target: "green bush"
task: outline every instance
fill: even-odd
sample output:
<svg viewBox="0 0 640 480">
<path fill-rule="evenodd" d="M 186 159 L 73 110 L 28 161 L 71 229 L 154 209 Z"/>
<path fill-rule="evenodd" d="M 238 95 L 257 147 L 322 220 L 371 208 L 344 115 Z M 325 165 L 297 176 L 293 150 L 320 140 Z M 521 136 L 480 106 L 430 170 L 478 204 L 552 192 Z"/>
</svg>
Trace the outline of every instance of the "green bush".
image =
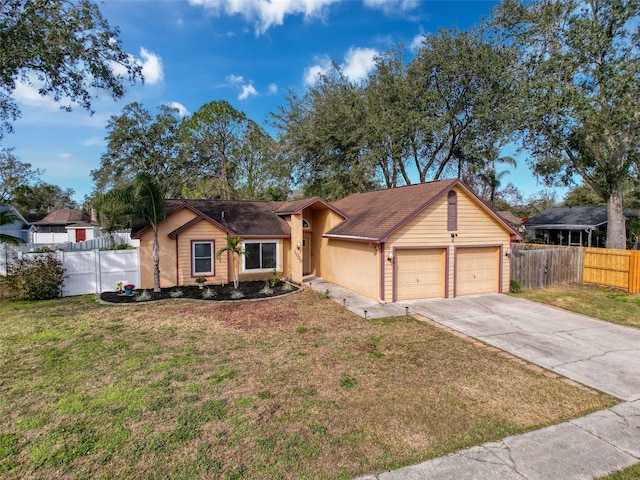
<svg viewBox="0 0 640 480">
<path fill-rule="evenodd" d="M 7 272 L 8 273 L 6 282 L 9 288 L 20 298 L 26 300 L 43 300 L 55 298 L 61 296 L 62 288 L 64 281 L 64 275 L 66 270 L 63 266 L 61 261 L 55 254 L 40 254 L 36 255 L 26 255 L 12 262 L 8 265 Z"/>
<path fill-rule="evenodd" d="M 522 290 L 522 284 L 520 281 L 516 280 L 511 280 L 510 285 L 510 291 L 513 293 L 520 293 Z"/>
</svg>

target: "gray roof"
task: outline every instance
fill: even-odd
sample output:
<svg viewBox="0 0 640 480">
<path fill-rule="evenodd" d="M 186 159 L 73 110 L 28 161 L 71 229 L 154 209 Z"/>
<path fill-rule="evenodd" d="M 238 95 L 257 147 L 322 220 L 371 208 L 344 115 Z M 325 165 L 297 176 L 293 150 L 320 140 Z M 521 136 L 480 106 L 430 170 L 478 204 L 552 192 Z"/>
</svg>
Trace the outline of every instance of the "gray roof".
<svg viewBox="0 0 640 480">
<path fill-rule="evenodd" d="M 603 225 L 607 223 L 607 207 L 603 205 L 600 206 L 554 207 L 546 210 L 535 216 L 529 219 L 524 223 L 528 227 L 547 228 L 551 229 L 558 228 L 572 228 L 579 229 L 594 228 Z M 634 217 L 638 218 L 638 212 L 632 209 L 624 209 L 625 218 Z"/>
</svg>

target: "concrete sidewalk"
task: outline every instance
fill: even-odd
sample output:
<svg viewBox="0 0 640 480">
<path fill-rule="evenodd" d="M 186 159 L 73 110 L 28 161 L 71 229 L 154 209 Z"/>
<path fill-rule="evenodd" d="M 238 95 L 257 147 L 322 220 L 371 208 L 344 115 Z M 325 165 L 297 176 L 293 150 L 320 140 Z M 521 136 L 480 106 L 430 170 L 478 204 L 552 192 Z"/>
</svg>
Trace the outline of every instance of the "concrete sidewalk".
<svg viewBox="0 0 640 480">
<path fill-rule="evenodd" d="M 360 477 L 359 480 L 407 480 L 428 479 L 461 480 L 467 479 L 482 480 L 506 479 L 535 480 L 594 479 L 640 462 L 640 403 L 634 386 L 629 391 L 621 389 L 618 396 L 632 400 L 587 416 L 535 431 L 478 446 L 398 470 Z M 505 332 L 517 338 L 513 330 L 522 334 L 536 325 L 515 325 L 514 318 L 526 321 L 521 310 L 513 311 L 513 302 L 506 301 L 509 314 L 497 314 L 493 304 L 489 317 L 484 310 L 484 305 L 475 305 L 479 301 L 471 298 L 413 301 L 384 305 L 317 277 L 305 278 L 306 285 L 328 296 L 361 317 L 374 318 L 411 314 L 417 311 L 434 321 L 509 351 L 509 344 L 495 344 L 491 337 L 505 338 Z M 571 313 L 568 321 L 577 322 L 598 323 L 590 326 L 600 330 L 599 335 L 581 338 L 577 345 L 593 354 L 602 339 L 603 330 L 619 328 L 587 317 L 573 318 Z M 591 377 L 609 377 L 599 370 L 605 366 L 594 363 L 583 367 L 581 371 L 565 370 L 561 372 L 565 377 L 585 382 L 584 370 L 590 371 Z M 529 303 L 524 316 L 534 320 L 548 323 L 550 316 L 546 306 Z M 547 368 L 554 369 L 537 350 L 534 356 L 522 348 L 518 348 L 517 355 Z M 622 365 L 625 374 L 633 374 L 632 385 L 640 379 L 640 365 Z M 530 334 L 519 346 L 531 348 L 534 340 Z M 480 302 L 496 302 L 497 296 L 482 298 Z M 486 327 L 499 330 L 489 335 L 479 327 Z M 574 335 L 586 326 L 571 325 Z M 560 351 L 571 346 L 566 343 L 562 349 L 551 348 L 551 351 Z M 556 333 L 567 335 L 566 324 L 565 329 Z M 548 336 L 543 343 L 550 346 Z M 630 347 L 634 349 L 640 348 L 634 344 Z M 554 318 L 559 315 L 556 308 Z"/>
</svg>

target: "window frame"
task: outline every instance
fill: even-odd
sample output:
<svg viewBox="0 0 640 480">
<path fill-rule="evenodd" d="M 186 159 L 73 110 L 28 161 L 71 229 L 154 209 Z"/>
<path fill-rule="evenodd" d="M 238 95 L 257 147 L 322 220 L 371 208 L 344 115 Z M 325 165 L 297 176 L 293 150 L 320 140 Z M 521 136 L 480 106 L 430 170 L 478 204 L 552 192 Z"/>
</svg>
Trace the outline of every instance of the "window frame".
<svg viewBox="0 0 640 480">
<path fill-rule="evenodd" d="M 204 276 L 215 276 L 215 240 L 191 240 L 191 274 L 192 278 Z M 211 253 L 210 257 L 197 257 L 198 259 L 203 258 L 211 258 L 211 267 L 210 271 L 196 271 L 196 257 L 195 252 L 196 246 L 201 244 L 209 244 L 211 249 Z"/>
<path fill-rule="evenodd" d="M 280 271 L 281 259 L 281 241 L 277 239 L 265 239 L 261 240 L 244 240 L 242 247 L 245 251 L 248 244 L 257 244 L 261 245 L 266 244 L 275 244 L 275 267 L 271 268 L 262 268 L 262 247 L 260 247 L 260 268 L 247 268 L 246 263 L 247 259 L 246 255 L 242 255 L 242 273 L 256 273 L 273 272 L 274 268 L 278 271 Z"/>
</svg>

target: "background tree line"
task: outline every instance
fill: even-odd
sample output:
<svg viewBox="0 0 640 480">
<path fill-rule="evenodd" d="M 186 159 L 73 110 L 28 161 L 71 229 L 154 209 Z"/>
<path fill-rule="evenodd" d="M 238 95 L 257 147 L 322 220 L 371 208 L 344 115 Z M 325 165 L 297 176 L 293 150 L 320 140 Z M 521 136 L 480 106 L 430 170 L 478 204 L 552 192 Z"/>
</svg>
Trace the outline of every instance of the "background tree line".
<svg viewBox="0 0 640 480">
<path fill-rule="evenodd" d="M 450 29 L 427 34 L 409 62 L 401 45 L 378 56 L 375 69 L 362 81 L 350 81 L 337 65 L 303 93 L 290 92 L 282 107 L 271 115 L 271 126 L 277 133 L 275 140 L 261 127 L 224 101 L 209 102 L 184 120 L 166 105 L 154 116 L 138 103 L 129 104 L 108 122 L 108 144 L 99 168 L 92 172 L 96 196 L 132 181 L 138 172 L 147 172 L 158 182 L 164 197 L 285 199 L 293 186 L 303 195 L 320 195 L 330 200 L 377 187 L 393 187 L 447 177 L 460 177 L 491 204 L 520 196 L 515 185 L 500 189 L 505 165 L 514 165 L 514 160 L 501 154 L 505 145 L 516 145 L 528 156 L 532 172 L 550 186 L 583 183 L 607 206 L 609 221 L 607 247 L 624 248 L 625 226 L 623 207 L 631 192 L 637 192 L 640 170 L 640 0 L 503 0 L 479 26 L 465 31 Z M 117 99 L 124 91 L 124 81 L 140 79 L 140 70 L 119 47 L 118 32 L 105 22 L 95 4 L 87 0 L 78 2 L 13 0 L 0 4 L 0 122 L 6 132 L 19 112 L 11 96 L 17 80 L 38 76 L 57 100 L 67 97 L 90 110 L 90 91 L 96 87 L 110 92 Z M 124 66 L 128 75 L 120 77 L 107 67 L 113 61 Z M 46 38 L 54 40 L 57 49 L 47 50 Z M 78 49 L 79 42 L 93 49 Z"/>
</svg>

